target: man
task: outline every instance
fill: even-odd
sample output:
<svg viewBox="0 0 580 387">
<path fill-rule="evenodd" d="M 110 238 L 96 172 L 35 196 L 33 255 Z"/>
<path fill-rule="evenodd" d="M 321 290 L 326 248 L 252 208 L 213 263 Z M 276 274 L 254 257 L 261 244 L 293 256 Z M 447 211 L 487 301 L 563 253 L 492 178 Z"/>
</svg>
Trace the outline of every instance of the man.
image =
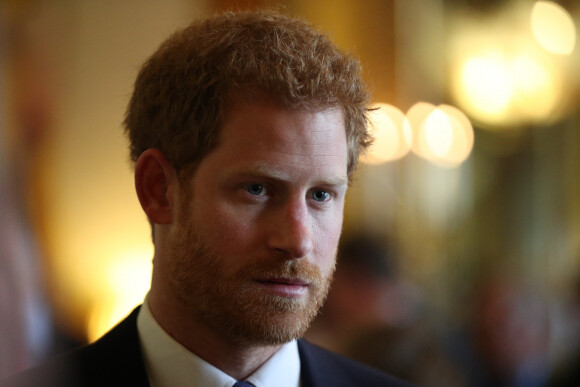
<svg viewBox="0 0 580 387">
<path fill-rule="evenodd" d="M 401 386 L 402 382 L 299 340 L 325 299 L 333 274 L 348 181 L 356 166 L 358 155 L 371 143 L 366 127 L 367 93 L 361 81 L 358 64 L 303 22 L 268 12 L 223 14 L 194 24 L 170 37 L 144 65 L 138 76 L 125 121 L 135 167 L 135 182 L 138 198 L 152 225 L 155 250 L 151 288 L 144 304 L 99 341 L 63 357 L 19 380 L 23 383 L 39 377 L 58 377 L 60 385 L 121 386 L 232 386 L 239 381 L 247 381 L 244 385 L 285 387 L 332 386 Z"/>
</svg>

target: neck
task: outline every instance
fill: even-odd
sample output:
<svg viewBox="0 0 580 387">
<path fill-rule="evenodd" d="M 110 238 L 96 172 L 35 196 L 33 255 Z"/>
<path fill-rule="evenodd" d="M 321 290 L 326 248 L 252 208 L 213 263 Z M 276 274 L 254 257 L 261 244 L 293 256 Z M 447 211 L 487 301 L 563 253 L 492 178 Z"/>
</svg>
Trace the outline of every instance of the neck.
<svg viewBox="0 0 580 387">
<path fill-rule="evenodd" d="M 280 349 L 280 345 L 270 346 L 249 345 L 228 340 L 224 335 L 201 323 L 187 311 L 180 301 L 171 297 L 163 297 L 152 287 L 148 299 L 148 305 L 155 320 L 171 337 L 197 356 L 205 361 L 238 380 L 243 380 L 252 374 Z M 191 316 L 184 321 L 183 316 Z"/>
</svg>

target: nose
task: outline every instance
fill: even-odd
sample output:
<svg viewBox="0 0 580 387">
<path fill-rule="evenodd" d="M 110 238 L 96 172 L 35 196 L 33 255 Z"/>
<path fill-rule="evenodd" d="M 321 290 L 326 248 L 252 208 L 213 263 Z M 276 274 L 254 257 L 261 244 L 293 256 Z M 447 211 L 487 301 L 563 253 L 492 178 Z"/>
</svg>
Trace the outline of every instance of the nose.
<svg viewBox="0 0 580 387">
<path fill-rule="evenodd" d="M 313 242 L 311 232 L 311 226 L 310 215 L 304 198 L 300 199 L 290 200 L 280 206 L 281 211 L 274 215 L 277 219 L 273 224 L 270 233 L 270 247 L 283 252 L 288 258 L 297 259 L 305 257 L 309 255 L 313 249 Z"/>
</svg>

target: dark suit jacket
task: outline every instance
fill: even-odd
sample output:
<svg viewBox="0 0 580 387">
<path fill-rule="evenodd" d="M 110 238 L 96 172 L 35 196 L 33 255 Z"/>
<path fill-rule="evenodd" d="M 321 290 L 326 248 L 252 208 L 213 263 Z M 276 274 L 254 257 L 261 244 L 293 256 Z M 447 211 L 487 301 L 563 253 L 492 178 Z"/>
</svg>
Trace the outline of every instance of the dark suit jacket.
<svg viewBox="0 0 580 387">
<path fill-rule="evenodd" d="M 96 342 L 60 356 L 49 362 L 24 373 L 2 384 L 3 387 L 46 386 L 80 387 L 115 386 L 150 387 L 142 359 L 136 321 L 139 308 L 136 308 L 129 316 Z M 302 387 L 360 387 L 403 387 L 409 385 L 373 369 L 327 351 L 300 339 L 298 345 L 301 362 L 301 377 Z"/>
</svg>

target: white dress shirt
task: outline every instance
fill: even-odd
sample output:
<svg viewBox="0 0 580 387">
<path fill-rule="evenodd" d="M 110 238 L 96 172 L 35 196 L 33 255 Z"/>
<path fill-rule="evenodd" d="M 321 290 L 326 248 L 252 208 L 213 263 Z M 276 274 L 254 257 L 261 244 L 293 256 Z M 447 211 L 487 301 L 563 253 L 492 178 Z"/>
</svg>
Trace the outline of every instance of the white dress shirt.
<svg viewBox="0 0 580 387">
<path fill-rule="evenodd" d="M 146 372 L 152 387 L 184 387 L 188 386 L 203 387 L 232 387 L 236 380 L 227 374 L 192 353 L 167 334 L 154 318 L 145 299 L 138 316 L 137 325 Z M 295 340 L 285 344 L 253 374 L 245 380 L 259 387 L 300 387 L 300 361 L 297 344 Z"/>
</svg>

